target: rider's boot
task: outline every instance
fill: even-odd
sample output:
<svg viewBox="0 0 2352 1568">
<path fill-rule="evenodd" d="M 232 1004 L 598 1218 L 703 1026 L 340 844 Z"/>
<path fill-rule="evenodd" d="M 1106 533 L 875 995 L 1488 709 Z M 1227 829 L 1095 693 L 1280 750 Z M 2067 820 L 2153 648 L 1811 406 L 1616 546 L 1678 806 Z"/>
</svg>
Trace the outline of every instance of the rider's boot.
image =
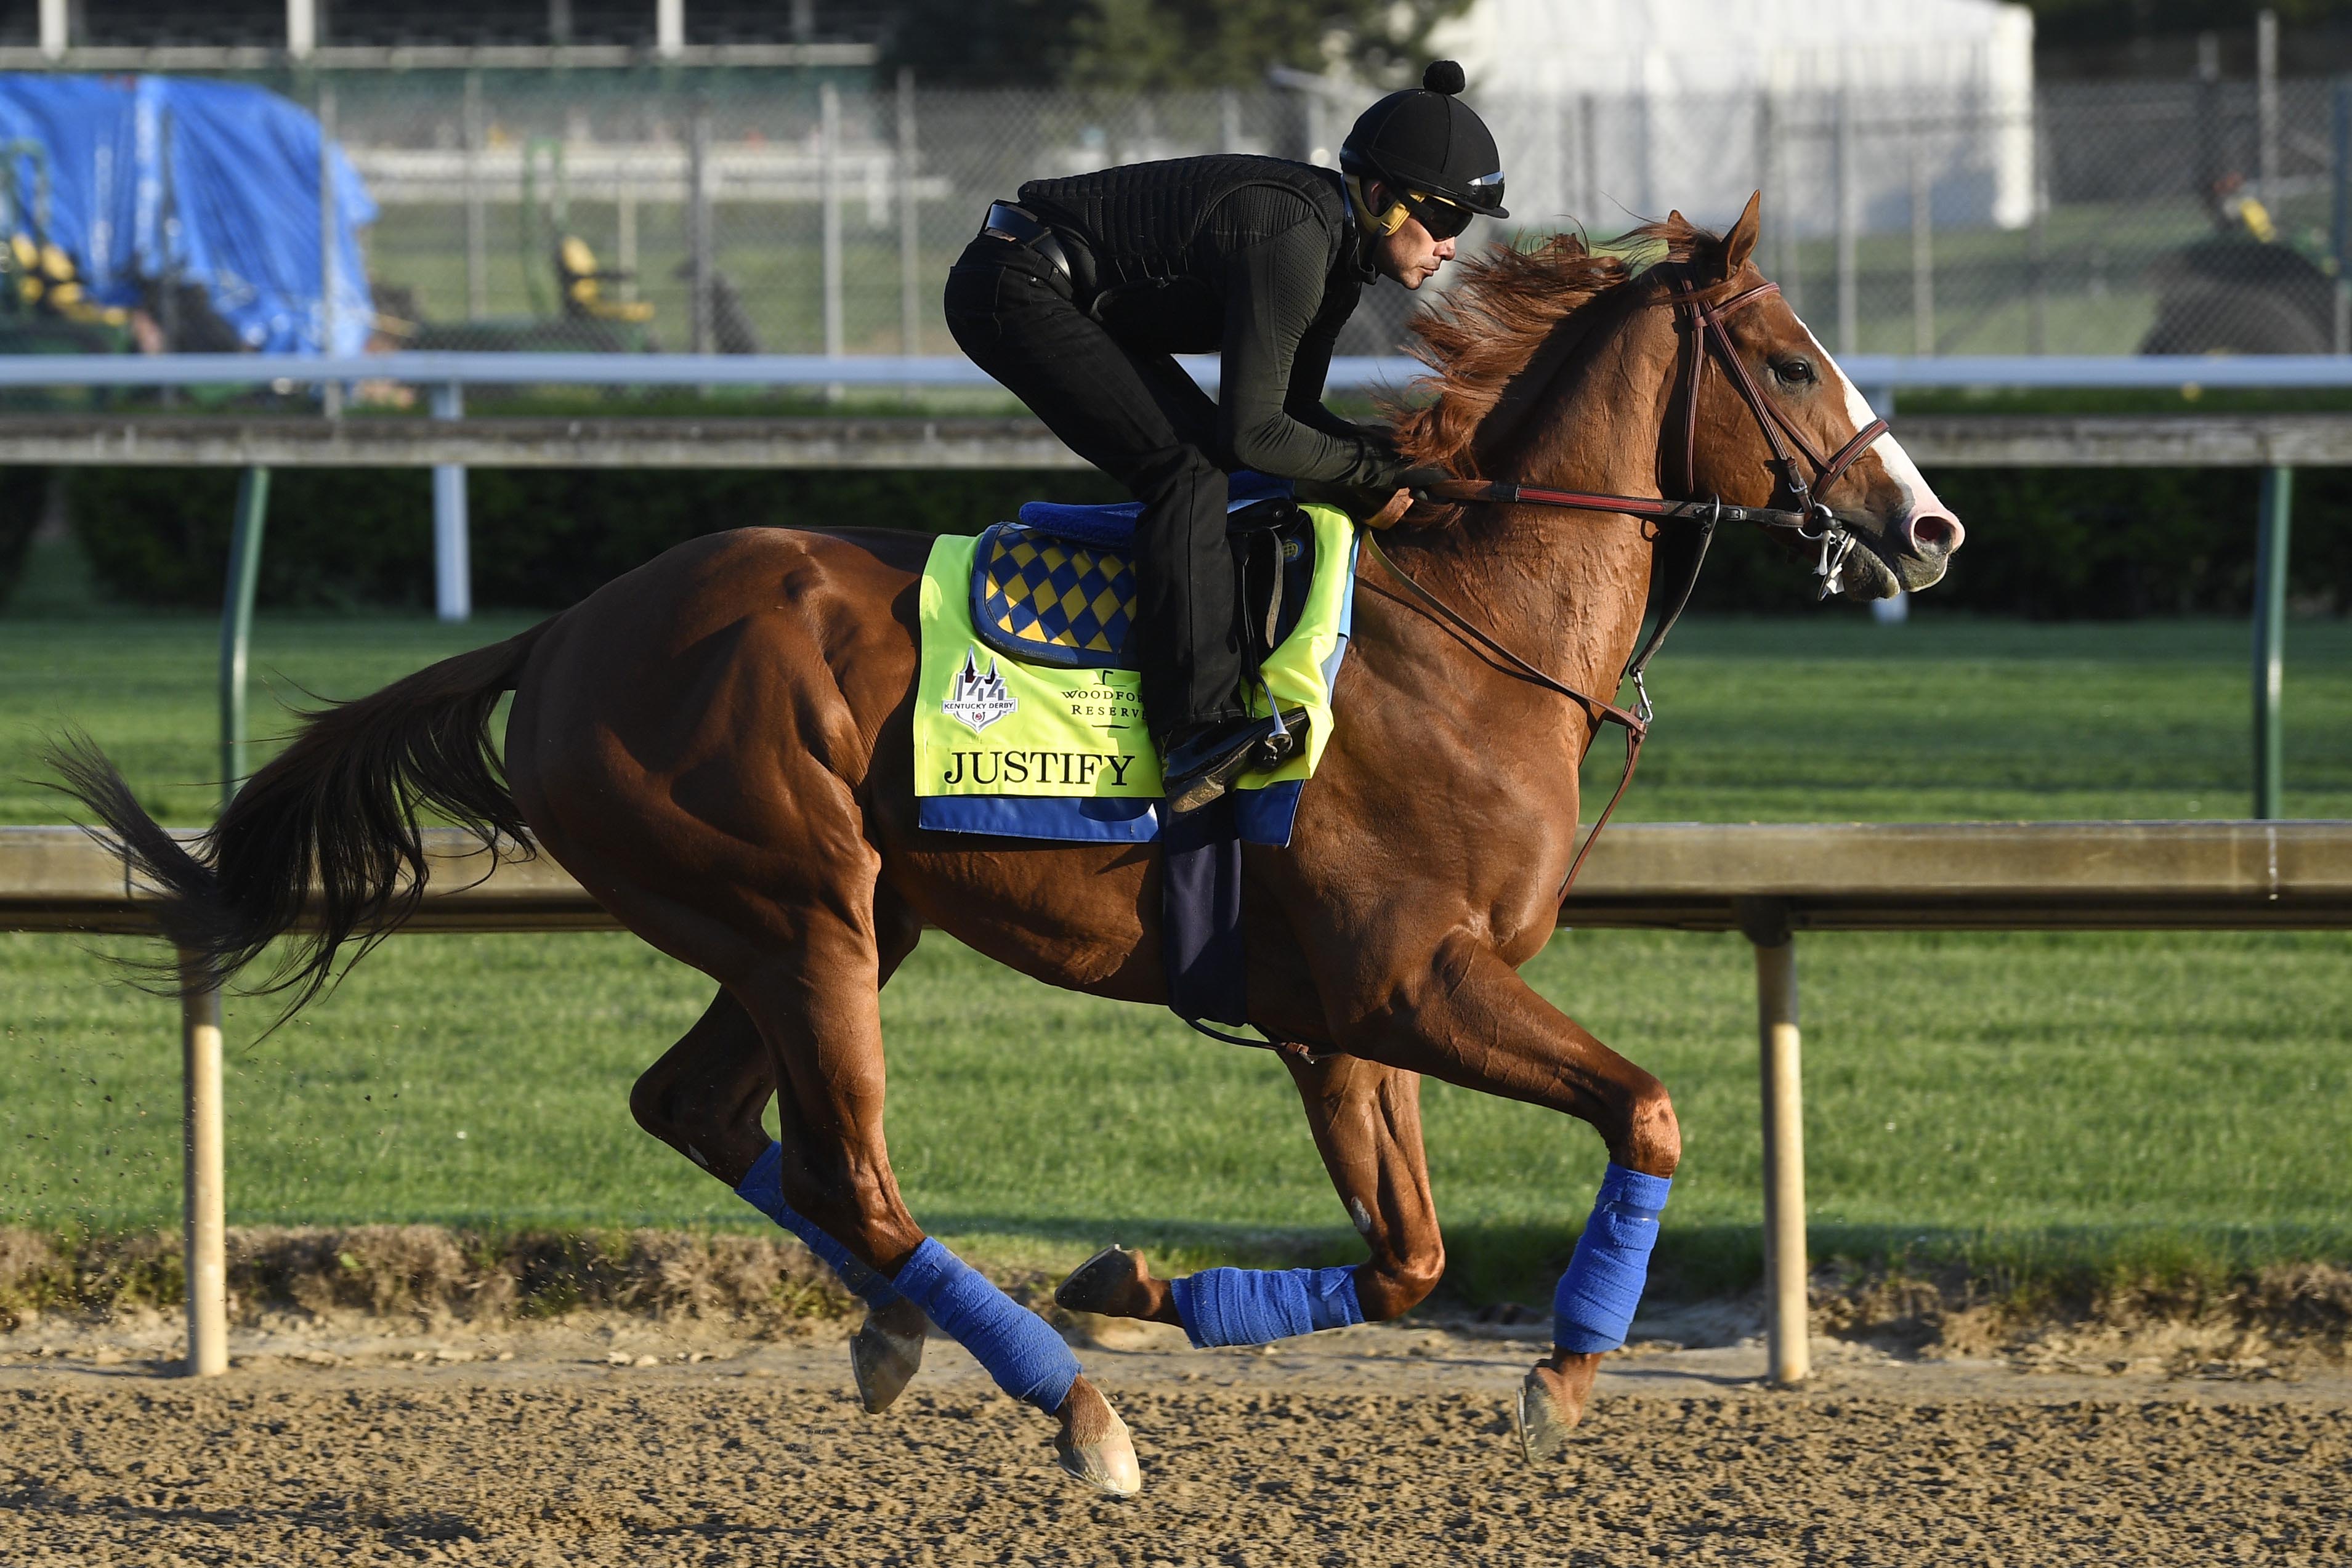
<svg viewBox="0 0 2352 1568">
<path fill-rule="evenodd" d="M 1242 773 L 1278 765 L 1298 752 L 1305 743 L 1307 717 L 1303 710 L 1292 709 L 1276 717 L 1245 717 L 1182 727 L 1169 738 L 1163 769 L 1164 791 L 1170 811 L 1181 815 L 1213 803 Z"/>
</svg>

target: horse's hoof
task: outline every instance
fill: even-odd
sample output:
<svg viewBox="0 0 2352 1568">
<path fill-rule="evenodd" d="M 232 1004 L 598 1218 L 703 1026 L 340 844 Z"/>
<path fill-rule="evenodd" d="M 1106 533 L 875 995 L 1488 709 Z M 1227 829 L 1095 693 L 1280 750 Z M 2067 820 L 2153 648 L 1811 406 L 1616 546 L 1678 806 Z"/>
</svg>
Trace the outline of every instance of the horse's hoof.
<svg viewBox="0 0 2352 1568">
<path fill-rule="evenodd" d="M 1139 1316 L 1136 1300 L 1150 1274 L 1143 1256 L 1114 1245 L 1101 1249 L 1066 1279 L 1055 1292 L 1054 1301 L 1065 1310 L 1109 1316 Z"/>
<path fill-rule="evenodd" d="M 1546 1382 L 1539 1368 L 1528 1373 L 1517 1394 L 1516 1410 L 1517 1430 L 1525 1459 L 1530 1465 L 1545 1461 L 1565 1448 L 1569 1434 L 1580 1420 L 1581 1408 L 1571 1413 L 1562 1408 L 1559 1391 Z"/>
<path fill-rule="evenodd" d="M 1059 1414 L 1062 1426 L 1054 1442 L 1057 1461 L 1067 1473 L 1108 1495 L 1122 1499 L 1137 1496 L 1142 1488 L 1142 1478 L 1128 1428 L 1105 1397 L 1082 1377 L 1076 1381 Z"/>
<path fill-rule="evenodd" d="M 925 1339 L 925 1321 L 920 1310 L 903 1300 L 887 1310 L 871 1310 L 851 1340 L 852 1372 L 865 1412 L 877 1415 L 889 1408 L 920 1368 Z"/>
</svg>

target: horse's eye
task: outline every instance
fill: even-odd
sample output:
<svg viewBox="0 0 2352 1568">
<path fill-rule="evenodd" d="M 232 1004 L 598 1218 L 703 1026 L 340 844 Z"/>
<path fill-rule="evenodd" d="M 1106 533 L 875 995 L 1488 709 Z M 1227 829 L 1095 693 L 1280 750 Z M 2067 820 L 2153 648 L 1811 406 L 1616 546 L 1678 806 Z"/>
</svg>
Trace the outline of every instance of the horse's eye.
<svg viewBox="0 0 2352 1568">
<path fill-rule="evenodd" d="M 1772 368 L 1776 376 L 1784 385 L 1800 386 L 1811 384 L 1818 379 L 1814 367 L 1809 360 L 1800 356 L 1790 356 L 1773 362 Z"/>
</svg>

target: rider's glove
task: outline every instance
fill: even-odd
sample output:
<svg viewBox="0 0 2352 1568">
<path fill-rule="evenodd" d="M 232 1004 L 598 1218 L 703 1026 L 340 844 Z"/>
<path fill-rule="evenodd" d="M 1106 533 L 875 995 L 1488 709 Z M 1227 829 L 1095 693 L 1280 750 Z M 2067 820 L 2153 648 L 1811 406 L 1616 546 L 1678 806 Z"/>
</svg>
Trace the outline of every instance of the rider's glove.
<svg viewBox="0 0 2352 1568">
<path fill-rule="evenodd" d="M 1399 487 L 1413 491 L 1416 501 L 1432 499 L 1428 492 L 1436 485 L 1451 481 L 1454 477 L 1444 469 L 1434 467 L 1416 467 L 1407 468 L 1401 473 L 1398 479 Z"/>
<path fill-rule="evenodd" d="M 1300 501 L 1329 506 L 1346 512 L 1352 519 L 1360 522 L 1377 514 L 1389 504 L 1394 493 L 1394 487 L 1371 487 L 1349 485 L 1331 481 L 1301 479 L 1295 483 L 1294 492 Z"/>
<path fill-rule="evenodd" d="M 1392 486 L 1349 486 L 1323 481 L 1298 480 L 1294 490 L 1300 500 L 1333 506 L 1343 510 L 1356 522 L 1379 529 L 1392 526 L 1402 518 L 1407 507 L 1398 502 L 1399 492 L 1410 492 L 1412 500 L 1426 500 L 1425 488 L 1453 479 L 1445 470 L 1430 466 L 1402 469 Z"/>
</svg>

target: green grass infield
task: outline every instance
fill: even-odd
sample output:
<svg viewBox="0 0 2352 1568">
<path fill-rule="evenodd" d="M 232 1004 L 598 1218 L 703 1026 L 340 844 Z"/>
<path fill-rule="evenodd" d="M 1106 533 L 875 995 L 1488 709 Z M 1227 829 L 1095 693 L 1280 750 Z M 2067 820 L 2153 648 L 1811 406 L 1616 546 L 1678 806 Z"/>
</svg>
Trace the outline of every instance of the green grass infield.
<svg viewBox="0 0 2352 1568">
<path fill-rule="evenodd" d="M 1811 935 L 1801 938 L 1809 1194 L 1816 1252 L 1966 1267 L 1995 1282 L 2088 1268 L 2209 1273 L 2289 1258 L 2352 1259 L 2351 934 Z M 494 1226 L 727 1226 L 765 1222 L 634 1127 L 625 1107 L 629 1081 L 695 1019 L 711 986 L 625 935 L 400 938 L 294 1023 L 263 1038 L 269 1002 L 233 1000 L 229 1016 L 229 1205 L 233 1224 L 422 1220 Z M 1697 623 L 1680 633 L 1653 678 L 1663 715 L 1627 816 L 1728 821 L 2244 816 L 2249 787 L 2245 626 L 2212 621 L 2053 626 L 1922 618 L 1895 628 L 1832 611 L 1814 620 Z M 919 1219 L 998 1260 L 1054 1267 L 1113 1238 L 1154 1248 L 1178 1268 L 1214 1260 L 1338 1260 L 1359 1255 L 1276 1061 L 1196 1038 L 1163 1013 L 1055 993 L 932 934 L 884 995 L 894 1164 Z M 110 981 L 110 941 L 0 935 L 0 1222 L 103 1232 L 173 1225 L 179 1198 L 177 1045 L 172 1005 Z M 1662 1272 L 1693 1292 L 1753 1280 L 1760 1206 L 1752 962 L 1733 936 L 1564 932 L 1528 970 L 1539 990 L 1670 1086 L 1687 1154 L 1667 1216 Z M 66 804 L 34 784 L 39 733 L 72 722 L 92 732 L 167 821 L 201 823 L 214 795 L 213 623 L 148 616 L 0 624 L 0 821 L 58 822 Z M 1605 1156 L 1580 1123 L 1430 1084 L 1427 1142 L 1458 1295 L 1535 1300 L 1573 1241 Z M 255 668 L 283 696 L 349 696 L 523 623 L 265 617 Z M 2298 620 L 2289 632 L 2287 805 L 2298 816 L 2352 816 L 2352 626 Z M 284 727 L 264 698 L 256 730 Z"/>
</svg>

